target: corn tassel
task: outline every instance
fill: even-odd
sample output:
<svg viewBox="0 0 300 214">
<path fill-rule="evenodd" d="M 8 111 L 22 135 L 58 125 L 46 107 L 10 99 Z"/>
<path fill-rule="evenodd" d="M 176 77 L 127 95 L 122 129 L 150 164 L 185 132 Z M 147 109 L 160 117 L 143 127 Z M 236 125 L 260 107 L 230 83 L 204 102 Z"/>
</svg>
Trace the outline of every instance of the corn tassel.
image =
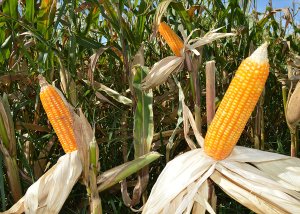
<svg viewBox="0 0 300 214">
<path fill-rule="evenodd" d="M 159 25 L 158 30 L 160 34 L 165 40 L 175 55 L 180 57 L 181 55 L 181 51 L 183 47 L 184 47 L 183 42 L 180 38 L 165 22 L 161 22 Z"/>
<path fill-rule="evenodd" d="M 269 73 L 269 65 L 267 55 L 267 44 L 264 44 L 257 49 L 253 54 L 242 62 L 237 71 L 226 93 L 206 134 L 204 147 L 206 154 L 217 160 L 225 159 L 230 154 L 237 142 L 262 92 Z"/>
<path fill-rule="evenodd" d="M 53 128 L 56 133 L 61 144 L 66 154 L 77 150 L 77 148 L 74 131 L 73 130 L 73 123 L 70 110 L 59 93 L 52 85 L 48 84 L 43 77 L 39 76 L 41 88 L 40 92 L 40 96 L 41 102 L 49 120 Z"/>
</svg>

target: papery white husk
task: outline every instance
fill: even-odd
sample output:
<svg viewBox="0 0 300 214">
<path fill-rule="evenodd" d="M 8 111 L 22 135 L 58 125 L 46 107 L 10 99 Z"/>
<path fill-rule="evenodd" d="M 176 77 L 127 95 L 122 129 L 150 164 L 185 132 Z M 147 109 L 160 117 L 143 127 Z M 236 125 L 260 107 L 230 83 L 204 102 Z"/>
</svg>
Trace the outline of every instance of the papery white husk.
<svg viewBox="0 0 300 214">
<path fill-rule="evenodd" d="M 48 214 L 59 213 L 64 203 L 76 182 L 81 174 L 82 170 L 82 165 L 77 151 L 74 152 L 66 154 L 59 158 L 58 162 L 42 176 L 33 184 L 29 187 L 25 195 L 9 210 L 3 213 L 5 214 L 20 213 L 24 212 L 30 214 Z"/>
<path fill-rule="evenodd" d="M 181 70 L 183 66 L 184 58 L 185 57 L 171 56 L 170 56 L 165 58 L 154 64 L 154 65 L 148 74 L 143 80 L 142 87 L 145 90 L 147 90 L 163 83 L 167 80 L 171 73 L 177 72 Z"/>
<path fill-rule="evenodd" d="M 148 200 L 143 210 L 143 213 L 162 213 L 168 211 L 174 213 L 191 212 L 191 206 L 195 201 L 202 204 L 210 213 L 214 213 L 207 201 L 204 193 L 200 194 L 203 198 L 199 197 L 199 192 L 208 177 L 209 177 L 229 195 L 250 209 L 258 213 L 300 213 L 300 194 L 296 190 L 300 188 L 299 182 L 292 182 L 300 179 L 300 174 L 298 174 L 300 163 L 299 159 L 273 153 L 247 148 L 236 146 L 230 156 L 226 159 L 221 161 L 217 161 L 206 155 L 202 149 L 195 149 L 177 157 L 169 162 L 159 177 L 151 192 Z M 288 176 L 282 176 L 287 173 L 290 177 L 287 179 Z M 282 165 L 288 166 L 282 169 Z M 180 196 L 180 200 L 175 199 Z M 292 166 L 289 162 L 293 162 Z M 191 189 L 190 185 L 194 186 Z"/>
</svg>

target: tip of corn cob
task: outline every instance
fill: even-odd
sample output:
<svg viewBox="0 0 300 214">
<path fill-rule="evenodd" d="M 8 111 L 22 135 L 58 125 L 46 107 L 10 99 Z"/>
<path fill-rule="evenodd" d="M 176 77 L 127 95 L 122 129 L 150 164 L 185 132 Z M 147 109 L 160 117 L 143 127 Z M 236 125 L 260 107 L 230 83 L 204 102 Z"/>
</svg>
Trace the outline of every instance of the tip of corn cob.
<svg viewBox="0 0 300 214">
<path fill-rule="evenodd" d="M 41 74 L 39 74 L 38 77 L 39 83 L 41 88 L 43 88 L 43 86 L 49 85 L 49 84 Z"/>
<path fill-rule="evenodd" d="M 267 63 L 268 61 L 268 53 L 267 51 L 268 43 L 266 42 L 263 44 L 254 51 L 249 58 L 256 62 L 257 63 L 261 64 L 262 63 Z"/>
</svg>

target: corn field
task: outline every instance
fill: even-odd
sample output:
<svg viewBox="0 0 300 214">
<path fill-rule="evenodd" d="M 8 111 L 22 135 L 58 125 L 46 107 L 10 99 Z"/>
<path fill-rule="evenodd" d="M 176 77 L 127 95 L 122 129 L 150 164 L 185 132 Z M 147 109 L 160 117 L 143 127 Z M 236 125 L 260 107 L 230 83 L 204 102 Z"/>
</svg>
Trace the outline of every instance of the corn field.
<svg viewBox="0 0 300 214">
<path fill-rule="evenodd" d="M 300 102 L 300 63 L 300 1 L 291 1 L 290 7 L 278 8 L 269 0 L 265 8 L 258 8 L 259 0 L 160 0 L 156 1 L 142 0 L 129 1 L 117 0 L 0 0 L 0 212 L 7 213 L 149 213 L 254 213 L 287 213 L 300 211 L 300 183 L 291 184 L 290 180 L 300 180 L 299 140 Z M 257 193 L 264 185 L 281 193 Z M 252 173 L 254 180 L 244 181 L 240 172 L 246 177 Z M 238 194 L 227 189 L 231 184 Z M 281 171 L 293 167 L 292 172 Z"/>
</svg>

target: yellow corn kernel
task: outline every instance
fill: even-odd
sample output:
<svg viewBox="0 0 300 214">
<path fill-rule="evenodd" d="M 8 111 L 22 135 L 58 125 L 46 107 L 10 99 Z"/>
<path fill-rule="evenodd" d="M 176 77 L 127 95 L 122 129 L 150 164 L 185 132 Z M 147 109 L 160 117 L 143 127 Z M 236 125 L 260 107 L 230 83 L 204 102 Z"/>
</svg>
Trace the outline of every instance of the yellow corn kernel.
<svg viewBox="0 0 300 214">
<path fill-rule="evenodd" d="M 161 22 L 159 25 L 158 30 L 160 34 L 165 40 L 173 52 L 176 56 L 181 56 L 181 51 L 183 47 L 184 47 L 183 42 L 180 38 L 165 22 Z"/>
<path fill-rule="evenodd" d="M 77 147 L 73 127 L 73 123 L 70 110 L 69 109 L 64 102 L 61 96 L 57 91 L 52 85 L 48 84 L 43 77 L 39 76 L 41 88 L 40 91 L 40 96 L 41 102 L 49 120 L 53 128 L 56 133 L 61 144 L 66 154 L 77 150 Z"/>
<path fill-rule="evenodd" d="M 205 139 L 204 148 L 206 154 L 217 160 L 222 160 L 229 156 L 237 142 L 258 100 L 263 89 L 269 73 L 269 65 L 267 55 L 267 44 L 264 44 L 257 49 L 253 54 L 242 62 L 228 88 L 212 122 L 208 129 Z"/>
</svg>

